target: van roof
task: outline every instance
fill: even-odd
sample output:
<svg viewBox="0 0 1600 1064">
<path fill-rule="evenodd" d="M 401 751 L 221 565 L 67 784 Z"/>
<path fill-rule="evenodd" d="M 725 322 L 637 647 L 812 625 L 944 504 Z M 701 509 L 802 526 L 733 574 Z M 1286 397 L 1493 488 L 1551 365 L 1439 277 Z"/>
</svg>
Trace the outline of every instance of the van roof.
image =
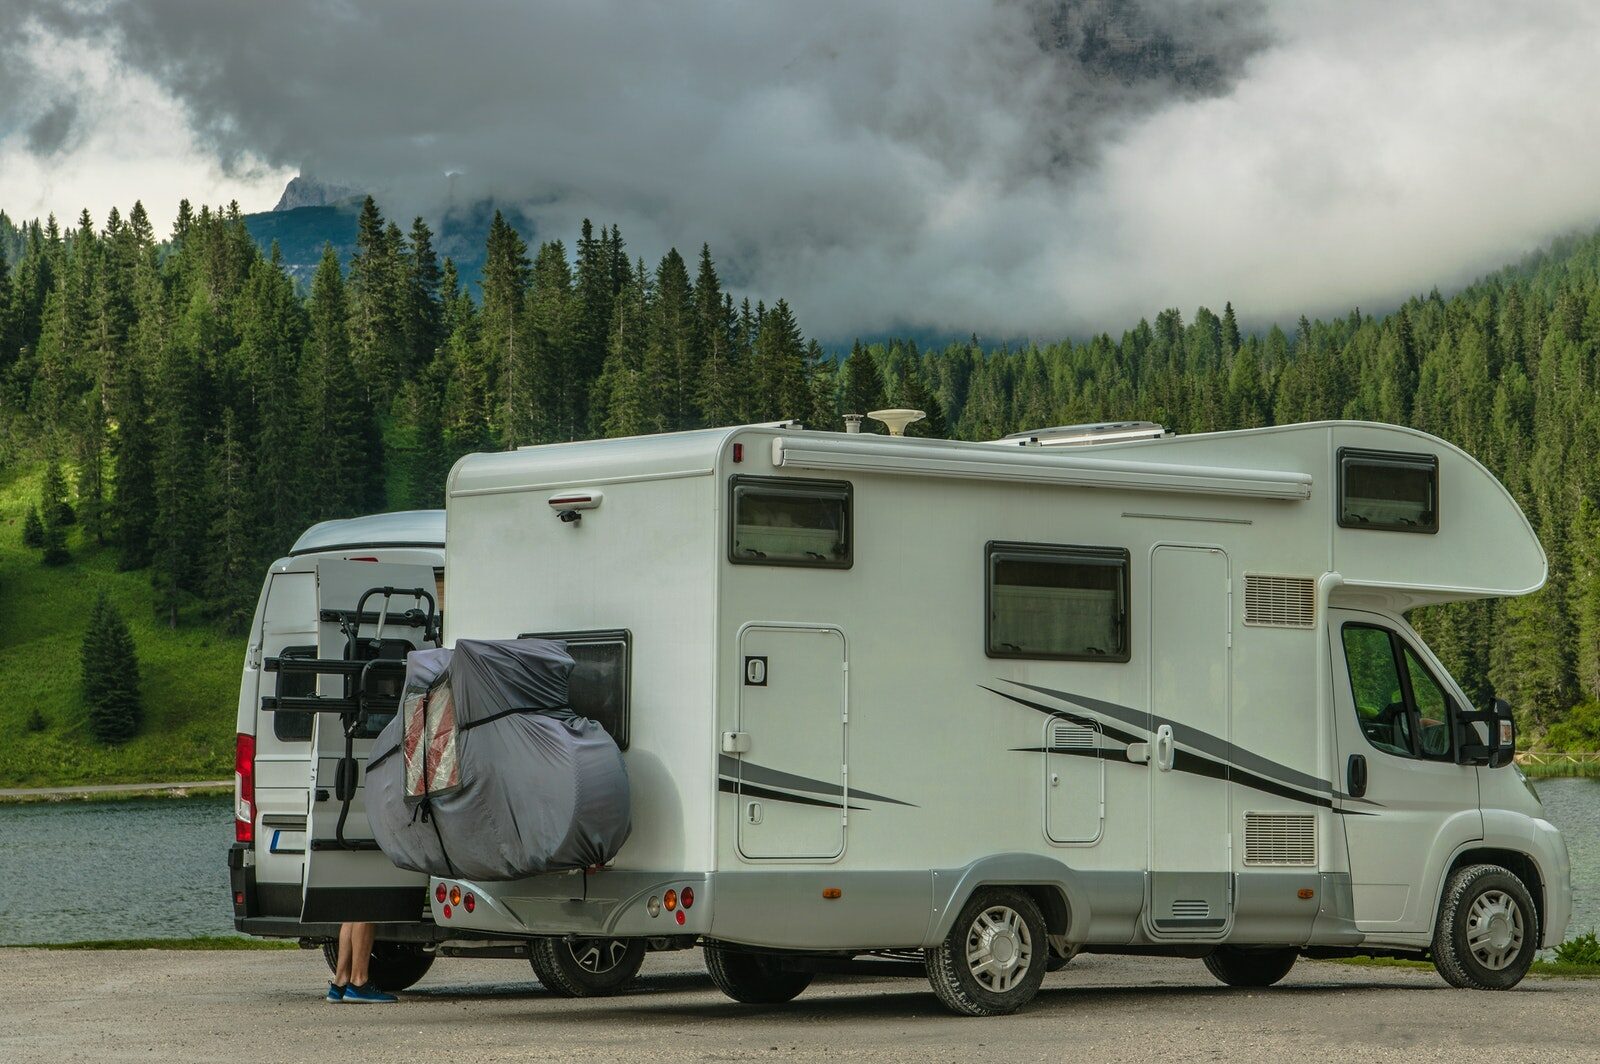
<svg viewBox="0 0 1600 1064">
<path fill-rule="evenodd" d="M 321 552 L 361 548 L 426 547 L 444 548 L 445 542 L 445 511 L 441 509 L 391 512 L 320 522 L 302 533 L 289 552 L 290 557 Z"/>
</svg>

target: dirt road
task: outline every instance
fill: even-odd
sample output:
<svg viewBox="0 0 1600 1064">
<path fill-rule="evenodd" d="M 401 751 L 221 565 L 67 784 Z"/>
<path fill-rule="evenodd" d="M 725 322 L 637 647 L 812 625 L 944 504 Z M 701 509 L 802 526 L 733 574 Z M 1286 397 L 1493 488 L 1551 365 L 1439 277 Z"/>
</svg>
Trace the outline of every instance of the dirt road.
<svg viewBox="0 0 1600 1064">
<path fill-rule="evenodd" d="M 141 1061 L 311 1062 L 345 1064 L 361 1061 L 451 1062 L 692 1060 L 967 1061 L 1264 1061 L 1305 1064 L 1315 1060 L 1600 1061 L 1600 981 L 1531 978 L 1513 993 L 1493 994 L 1451 990 L 1433 973 L 1302 961 L 1280 987 L 1267 991 L 1231 991 L 1214 982 L 1199 962 L 1082 956 L 1050 978 L 1033 1006 L 1012 1017 L 975 1020 L 944 1015 L 922 980 L 822 978 L 793 1004 L 769 1009 L 736 1005 L 711 987 L 696 951 L 648 959 L 638 990 L 613 999 L 576 1001 L 550 997 L 520 961 L 443 961 L 397 1006 L 330 1005 L 319 999 L 327 973 L 318 954 L 302 952 L 76 952 L 0 949 L 0 1062 Z"/>
</svg>

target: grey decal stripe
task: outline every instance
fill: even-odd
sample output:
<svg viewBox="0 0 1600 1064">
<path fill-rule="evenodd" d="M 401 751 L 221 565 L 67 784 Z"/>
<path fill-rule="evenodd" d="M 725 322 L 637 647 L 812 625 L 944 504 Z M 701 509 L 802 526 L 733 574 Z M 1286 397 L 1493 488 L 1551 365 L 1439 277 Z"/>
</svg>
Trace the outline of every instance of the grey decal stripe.
<svg viewBox="0 0 1600 1064">
<path fill-rule="evenodd" d="M 1284 783 L 1304 789 L 1331 795 L 1333 788 L 1330 783 L 1267 759 L 1210 734 L 1177 722 L 1154 719 L 1152 715 L 1110 702 L 1015 681 L 1005 682 L 1090 709 L 1142 730 L 1149 731 L 1163 723 L 1171 725 L 1176 741 L 1262 776 L 1272 777 Z"/>
<path fill-rule="evenodd" d="M 803 792 L 837 797 L 843 794 L 842 786 L 789 773 L 744 761 L 727 755 L 719 755 L 719 772 L 725 776 L 746 781 L 753 784 L 780 787 Z M 857 789 L 851 788 L 849 797 L 885 802 L 890 804 L 914 807 L 914 804 Z"/>
<path fill-rule="evenodd" d="M 1088 725 L 1097 725 L 1104 737 L 1127 744 L 1145 741 L 1135 734 L 1106 726 L 1104 722 L 1096 719 L 1067 713 L 1057 708 L 1044 705 L 1007 692 L 1000 691 L 980 684 L 980 688 L 1023 706 L 1051 716 L 1060 716 L 1077 723 Z"/>
</svg>

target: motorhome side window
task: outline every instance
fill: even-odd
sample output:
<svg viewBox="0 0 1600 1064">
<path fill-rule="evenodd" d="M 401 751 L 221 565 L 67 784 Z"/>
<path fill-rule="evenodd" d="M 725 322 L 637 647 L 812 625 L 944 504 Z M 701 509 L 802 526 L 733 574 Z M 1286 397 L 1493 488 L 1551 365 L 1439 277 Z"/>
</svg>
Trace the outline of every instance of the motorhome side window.
<svg viewBox="0 0 1600 1064">
<path fill-rule="evenodd" d="M 1340 508 L 1338 522 L 1342 527 L 1432 534 L 1438 532 L 1438 459 L 1432 455 L 1370 451 L 1342 448 L 1339 453 Z"/>
<path fill-rule="evenodd" d="M 292 742 L 307 741 L 311 740 L 314 714 L 285 712 L 272 714 L 274 735 L 279 741 Z M 278 688 L 276 693 L 278 697 L 308 697 L 315 695 L 316 677 L 308 674 L 289 674 L 277 673 Z M 317 648 L 313 645 L 284 647 L 278 653 L 279 658 L 312 659 L 317 656 Z"/>
<path fill-rule="evenodd" d="M 828 568 L 851 568 L 851 547 L 852 487 L 848 482 L 816 481 L 803 479 L 738 476 L 731 479 L 731 522 L 729 556 L 733 563 Z"/>
<path fill-rule="evenodd" d="M 1451 739 L 1451 700 L 1414 651 L 1395 631 L 1373 625 L 1345 624 L 1342 636 L 1354 707 L 1364 736 L 1373 747 L 1395 756 L 1451 761 L 1453 754 Z"/>
<path fill-rule="evenodd" d="M 987 546 L 987 655 L 994 657 L 1126 662 L 1129 658 L 1129 553 L 1121 548 L 992 543 Z"/>
<path fill-rule="evenodd" d="M 569 704 L 573 712 L 597 721 L 623 750 L 629 746 L 629 717 L 631 682 L 631 633 L 621 629 L 558 633 L 524 633 L 518 638 L 544 638 L 564 641 L 575 663 L 569 686 Z"/>
</svg>

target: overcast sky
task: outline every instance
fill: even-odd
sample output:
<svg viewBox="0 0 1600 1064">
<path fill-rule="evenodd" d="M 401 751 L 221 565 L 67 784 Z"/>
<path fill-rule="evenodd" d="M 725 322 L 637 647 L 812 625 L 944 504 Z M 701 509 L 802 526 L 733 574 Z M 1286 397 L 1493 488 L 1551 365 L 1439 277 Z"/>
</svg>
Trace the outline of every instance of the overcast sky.
<svg viewBox="0 0 1600 1064">
<path fill-rule="evenodd" d="M 296 171 L 372 191 L 392 216 L 485 196 L 518 204 L 546 235 L 574 239 L 579 218 L 620 223 L 633 251 L 654 260 L 671 244 L 688 253 L 709 240 L 727 279 L 754 297 L 788 296 L 808 332 L 834 338 L 907 329 L 1048 338 L 1121 328 L 1164 307 L 1234 302 L 1249 322 L 1391 305 L 1405 294 L 1459 283 L 1570 229 L 1600 225 L 1600 5 L 1588 0 L 1405 3 L 1392 0 L 1014 0 L 808 0 L 804 3 L 424 0 L 6 0 L 0 44 L 0 208 L 19 218 L 145 202 L 164 232 L 179 197 L 267 210 Z"/>
</svg>

